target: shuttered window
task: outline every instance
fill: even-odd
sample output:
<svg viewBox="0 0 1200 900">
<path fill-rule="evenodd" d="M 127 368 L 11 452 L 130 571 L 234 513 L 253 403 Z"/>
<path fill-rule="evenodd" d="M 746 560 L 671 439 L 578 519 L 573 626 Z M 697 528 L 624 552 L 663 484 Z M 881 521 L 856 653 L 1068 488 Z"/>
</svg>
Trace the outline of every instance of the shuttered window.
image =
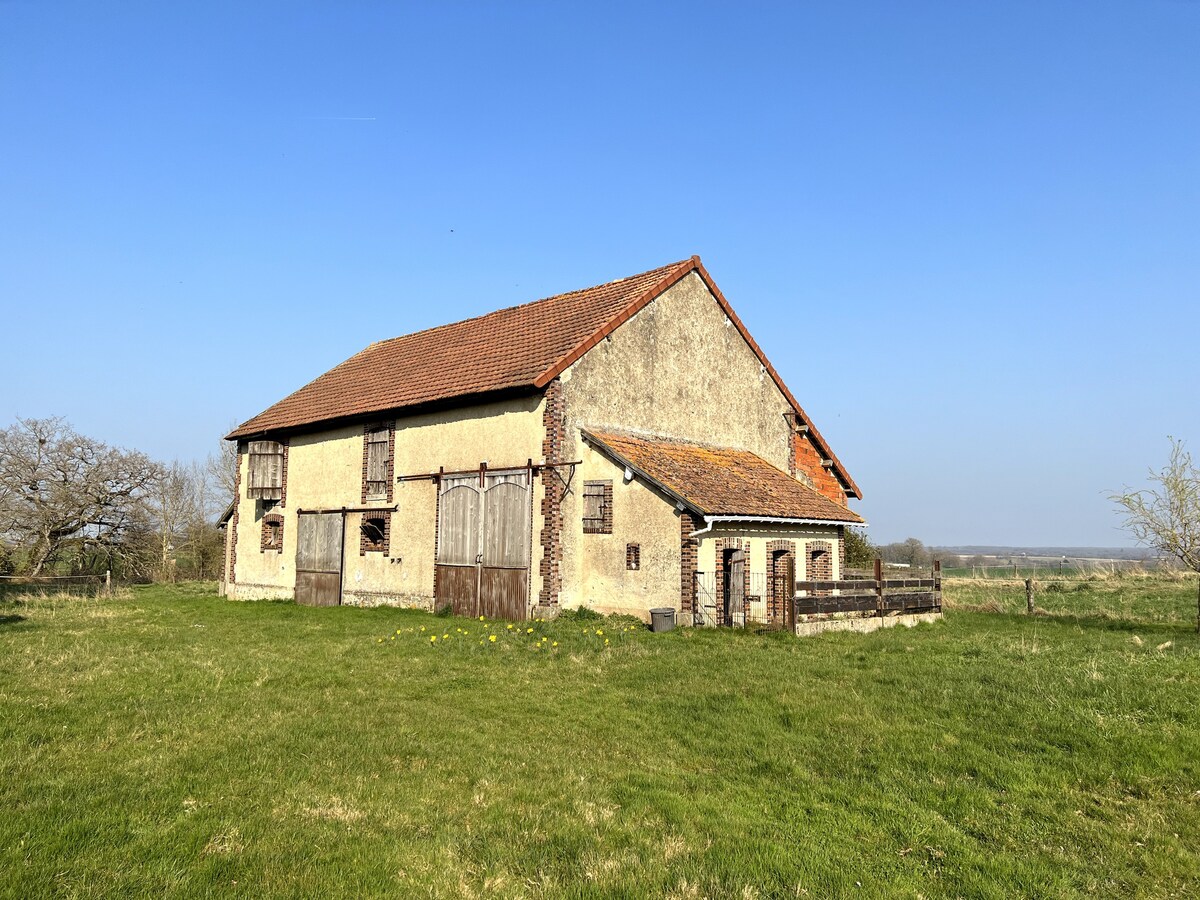
<svg viewBox="0 0 1200 900">
<path fill-rule="evenodd" d="M 584 483 L 583 500 L 583 533 L 602 534 L 612 534 L 612 508 L 613 484 L 611 480 L 604 481 L 588 481 Z"/>
<path fill-rule="evenodd" d="M 367 499 L 386 499 L 389 479 L 388 475 L 390 456 L 389 448 L 390 442 L 390 428 L 380 428 L 369 432 L 367 440 L 366 494 Z"/>
<path fill-rule="evenodd" d="M 248 448 L 249 465 L 247 497 L 251 499 L 270 500 L 282 500 L 284 449 L 281 443 L 270 441 L 251 441 Z"/>
</svg>

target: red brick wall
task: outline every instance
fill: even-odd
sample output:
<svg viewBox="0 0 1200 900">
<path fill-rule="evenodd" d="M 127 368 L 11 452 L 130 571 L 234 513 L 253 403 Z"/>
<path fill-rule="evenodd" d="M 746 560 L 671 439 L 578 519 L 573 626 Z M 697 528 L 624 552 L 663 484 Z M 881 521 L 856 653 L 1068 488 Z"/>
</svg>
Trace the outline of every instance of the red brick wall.
<svg viewBox="0 0 1200 900">
<path fill-rule="evenodd" d="M 833 579 L 832 555 L 833 547 L 830 542 L 822 541 L 811 541 L 807 543 L 806 558 L 805 580 L 818 581 L 829 581 Z M 817 591 L 813 594 L 820 596 L 828 595 L 830 591 Z"/>
<path fill-rule="evenodd" d="M 792 572 L 795 573 L 795 546 L 792 540 L 775 540 L 767 543 L 767 558 L 768 562 L 767 581 L 768 602 L 767 607 L 768 619 L 772 622 L 784 622 L 787 606 L 794 594 L 794 584 L 783 586 L 782 593 L 776 590 L 777 580 L 775 566 L 787 566 L 790 559 Z"/>
<path fill-rule="evenodd" d="M 793 433 L 791 451 L 789 455 L 790 472 L 794 477 L 798 472 L 807 475 L 815 489 L 824 496 L 843 506 L 848 506 L 847 495 L 830 468 L 822 466 L 822 456 L 805 433 Z"/>
</svg>

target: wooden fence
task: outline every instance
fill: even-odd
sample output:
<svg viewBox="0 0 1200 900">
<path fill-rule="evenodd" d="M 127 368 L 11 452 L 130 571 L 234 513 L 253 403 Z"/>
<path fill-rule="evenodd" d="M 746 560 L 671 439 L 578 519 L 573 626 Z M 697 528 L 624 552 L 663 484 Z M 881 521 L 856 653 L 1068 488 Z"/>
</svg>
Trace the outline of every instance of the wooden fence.
<svg viewBox="0 0 1200 900">
<path fill-rule="evenodd" d="M 795 616 L 843 613 L 870 613 L 881 617 L 892 614 L 940 612 L 942 603 L 941 568 L 940 561 L 935 561 L 930 578 L 884 578 L 881 561 L 875 560 L 874 578 L 797 581 L 794 608 Z"/>
</svg>

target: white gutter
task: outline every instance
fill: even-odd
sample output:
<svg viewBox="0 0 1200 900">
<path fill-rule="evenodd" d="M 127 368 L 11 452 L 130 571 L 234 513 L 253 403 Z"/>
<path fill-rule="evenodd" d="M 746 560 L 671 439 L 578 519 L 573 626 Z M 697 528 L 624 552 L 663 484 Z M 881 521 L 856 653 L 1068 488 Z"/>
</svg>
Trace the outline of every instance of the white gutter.
<svg viewBox="0 0 1200 900">
<path fill-rule="evenodd" d="M 716 523 L 731 522 L 743 522 L 788 525 L 845 526 L 854 527 L 868 527 L 866 523 L 849 521 L 803 518 L 787 518 L 763 516 L 728 515 L 718 515 L 714 516 L 704 516 L 705 527 L 690 533 L 689 537 L 695 537 L 711 531 Z"/>
</svg>

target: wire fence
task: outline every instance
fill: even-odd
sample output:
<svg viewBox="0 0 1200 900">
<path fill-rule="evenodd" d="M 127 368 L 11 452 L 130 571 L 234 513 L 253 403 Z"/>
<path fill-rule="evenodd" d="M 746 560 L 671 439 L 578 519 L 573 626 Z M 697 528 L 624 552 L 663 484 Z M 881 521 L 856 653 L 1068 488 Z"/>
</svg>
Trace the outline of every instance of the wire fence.
<svg viewBox="0 0 1200 900">
<path fill-rule="evenodd" d="M 0 576 L 0 599 L 31 594 L 47 595 L 52 594 L 64 594 L 81 597 L 96 597 L 111 594 L 112 584 L 111 575 L 108 573 L 97 575 Z"/>
</svg>

